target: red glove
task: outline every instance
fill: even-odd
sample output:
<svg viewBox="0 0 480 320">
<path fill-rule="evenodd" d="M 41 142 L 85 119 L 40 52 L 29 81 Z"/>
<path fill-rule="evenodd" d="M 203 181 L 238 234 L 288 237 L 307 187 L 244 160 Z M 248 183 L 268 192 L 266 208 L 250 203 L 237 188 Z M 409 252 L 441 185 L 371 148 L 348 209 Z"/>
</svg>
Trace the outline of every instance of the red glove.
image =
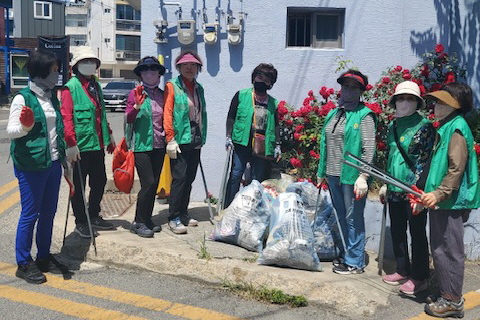
<svg viewBox="0 0 480 320">
<path fill-rule="evenodd" d="M 23 126 L 29 128 L 33 126 L 34 124 L 34 114 L 31 108 L 27 107 L 28 106 L 23 106 L 21 111 L 20 118 L 20 122 L 22 125 Z"/>
<path fill-rule="evenodd" d="M 144 92 L 144 88 L 141 84 L 134 89 L 134 93 L 135 103 L 137 107 L 137 110 L 142 105 L 146 97 L 145 93 Z"/>
<path fill-rule="evenodd" d="M 413 215 L 417 215 L 421 213 L 423 209 L 423 204 L 420 198 L 419 199 L 416 195 L 409 193 L 408 192 L 407 197 L 410 203 L 410 205 L 412 209 L 412 213 Z M 422 195 L 424 194 L 423 190 L 419 189 L 416 185 L 412 185 L 411 188 L 415 191 L 421 193 Z"/>
</svg>

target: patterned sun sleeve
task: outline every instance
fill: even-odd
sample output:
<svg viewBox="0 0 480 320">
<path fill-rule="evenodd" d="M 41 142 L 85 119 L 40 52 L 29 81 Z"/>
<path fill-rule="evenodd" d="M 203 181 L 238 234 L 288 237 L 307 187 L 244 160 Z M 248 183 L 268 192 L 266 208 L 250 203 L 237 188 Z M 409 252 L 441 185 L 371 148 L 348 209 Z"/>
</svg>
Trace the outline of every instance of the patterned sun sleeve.
<svg viewBox="0 0 480 320">
<path fill-rule="evenodd" d="M 429 159 L 434 146 L 436 131 L 431 123 L 427 123 L 419 129 L 413 138 L 408 150 L 408 154 L 413 155 L 413 158 L 417 161 L 414 161 L 415 170 L 415 174 L 411 182 L 412 184 L 417 183 L 423 171 L 428 164 Z"/>
</svg>

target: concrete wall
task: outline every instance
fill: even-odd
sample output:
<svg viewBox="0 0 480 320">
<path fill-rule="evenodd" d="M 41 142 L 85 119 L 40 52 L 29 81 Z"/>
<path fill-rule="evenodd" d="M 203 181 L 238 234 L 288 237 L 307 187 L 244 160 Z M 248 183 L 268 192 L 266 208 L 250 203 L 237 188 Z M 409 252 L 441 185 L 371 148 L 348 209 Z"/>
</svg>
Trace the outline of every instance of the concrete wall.
<svg viewBox="0 0 480 320">
<path fill-rule="evenodd" d="M 205 87 L 209 120 L 207 144 L 202 150 L 202 160 L 210 191 L 217 196 L 221 178 L 221 174 L 226 154 L 224 150 L 225 121 L 230 101 L 236 91 L 250 85 L 250 75 L 254 67 L 262 62 L 272 63 L 278 70 L 280 77 L 270 93 L 277 98 L 299 106 L 310 89 L 317 91 L 323 85 L 337 87 L 336 80 L 337 56 L 353 60 L 355 65 L 370 77 L 371 82 L 377 81 L 382 71 L 391 66 L 400 65 L 411 68 L 418 62 L 421 54 L 434 48 L 435 44 L 440 42 L 450 49 L 462 49 L 459 56 L 469 63 L 470 76 L 469 81 L 474 88 L 478 88 L 480 73 L 478 65 L 480 51 L 478 38 L 479 18 L 478 1 L 467 0 L 463 1 L 427 0 L 421 2 L 386 0 L 354 1 L 348 0 L 302 0 L 301 7 L 345 8 L 344 49 L 286 48 L 287 7 L 298 7 L 300 2 L 291 0 L 281 1 L 219 1 L 205 10 L 210 23 L 218 19 L 220 23 L 219 41 L 214 45 L 204 45 L 202 26 L 203 2 L 192 0 L 181 1 L 182 19 L 196 19 L 198 31 L 196 41 L 190 48 L 198 51 L 204 62 L 204 70 L 197 78 Z M 182 49 L 176 38 L 176 24 L 179 7 L 166 1 L 143 0 L 142 5 L 142 56 L 161 54 L 165 56 L 165 65 L 169 72 L 164 76 L 167 80 L 177 74 L 172 62 Z M 241 10 L 246 13 L 242 43 L 236 46 L 229 45 L 226 39 L 226 14 L 230 11 L 236 18 Z M 156 30 L 152 22 L 163 19 L 168 20 L 168 44 L 157 44 L 153 42 Z M 198 200 L 204 199 L 204 192 L 199 174 L 191 198 Z"/>
</svg>

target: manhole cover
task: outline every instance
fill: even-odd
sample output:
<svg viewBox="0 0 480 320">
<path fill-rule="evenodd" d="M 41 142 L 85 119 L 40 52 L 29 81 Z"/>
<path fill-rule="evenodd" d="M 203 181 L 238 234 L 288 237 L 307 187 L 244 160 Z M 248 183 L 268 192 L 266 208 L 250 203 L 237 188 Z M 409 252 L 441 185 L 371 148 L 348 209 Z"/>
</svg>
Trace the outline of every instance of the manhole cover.
<svg viewBox="0 0 480 320">
<path fill-rule="evenodd" d="M 108 192 L 104 194 L 101 204 L 101 215 L 106 218 L 120 217 L 136 202 L 137 195 L 118 193 L 108 193 Z"/>
</svg>

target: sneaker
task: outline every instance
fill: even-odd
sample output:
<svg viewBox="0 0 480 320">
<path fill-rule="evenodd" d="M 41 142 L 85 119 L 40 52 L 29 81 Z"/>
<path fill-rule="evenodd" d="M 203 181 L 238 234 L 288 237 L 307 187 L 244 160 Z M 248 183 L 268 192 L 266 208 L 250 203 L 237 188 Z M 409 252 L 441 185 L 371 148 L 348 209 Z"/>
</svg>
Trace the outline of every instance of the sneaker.
<svg viewBox="0 0 480 320">
<path fill-rule="evenodd" d="M 364 272 L 364 270 L 363 268 L 359 268 L 352 266 L 346 265 L 348 264 L 343 263 L 335 267 L 333 267 L 333 272 L 339 274 L 345 275 L 350 274 L 360 274 Z"/>
<path fill-rule="evenodd" d="M 338 267 L 340 265 L 344 263 L 344 258 L 340 257 L 335 259 L 332 261 L 332 263 L 334 267 Z"/>
<path fill-rule="evenodd" d="M 145 224 L 147 227 L 155 233 L 157 233 L 161 231 L 162 230 L 161 226 L 157 225 L 154 224 L 153 221 L 149 220 L 151 221 L 146 221 Z"/>
<path fill-rule="evenodd" d="M 169 227 L 173 233 L 178 234 L 185 234 L 187 233 L 187 229 L 184 225 L 180 220 L 180 218 L 176 218 L 174 219 L 169 221 L 168 224 Z"/>
<path fill-rule="evenodd" d="M 148 238 L 150 238 L 154 236 L 154 232 L 145 225 L 147 224 L 141 223 L 133 222 L 130 229 L 131 232 L 136 234 L 141 237 Z"/>
<path fill-rule="evenodd" d="M 36 284 L 40 284 L 46 282 L 47 280 L 44 274 L 38 269 L 37 265 L 34 261 L 30 261 L 25 265 L 19 265 L 16 272 L 16 277 L 23 279 L 28 283 Z"/>
<path fill-rule="evenodd" d="M 114 229 L 114 225 L 109 222 L 105 221 L 102 217 L 98 216 L 91 220 L 92 228 L 100 229 L 101 230 L 109 230 Z"/>
<path fill-rule="evenodd" d="M 74 232 L 76 232 L 80 237 L 85 238 L 91 238 L 90 229 L 87 223 L 82 223 L 84 224 L 78 224 L 75 229 Z M 94 230 L 93 229 L 93 233 L 95 237 L 98 236 L 98 232 Z"/>
<path fill-rule="evenodd" d="M 184 226 L 194 227 L 198 226 L 198 220 L 191 218 L 187 213 L 186 215 L 182 215 L 181 214 L 180 219 Z"/>
<path fill-rule="evenodd" d="M 388 274 L 383 277 L 383 281 L 388 284 L 391 285 L 399 285 L 403 283 L 408 280 L 408 278 L 399 274 L 396 272 L 393 274 Z"/>
<path fill-rule="evenodd" d="M 414 295 L 422 291 L 425 291 L 428 287 L 428 285 L 427 281 L 423 280 L 418 280 L 408 279 L 406 282 L 401 285 L 399 289 L 401 293 L 403 293 L 409 295 Z"/>
<path fill-rule="evenodd" d="M 49 272 L 55 274 L 65 274 L 69 272 L 68 267 L 60 262 L 54 258 L 54 256 L 50 254 L 47 258 L 39 258 L 35 261 L 38 268 L 41 272 Z"/>
<path fill-rule="evenodd" d="M 438 294 L 432 294 L 428 296 L 427 297 L 425 302 L 428 304 L 430 304 L 436 302 L 440 297 L 440 295 Z"/>
<path fill-rule="evenodd" d="M 441 297 L 436 301 L 425 305 L 425 311 L 428 315 L 441 318 L 451 317 L 458 318 L 464 318 L 464 299 L 462 298 L 460 302 L 456 303 L 452 301 L 446 299 Z"/>
</svg>

